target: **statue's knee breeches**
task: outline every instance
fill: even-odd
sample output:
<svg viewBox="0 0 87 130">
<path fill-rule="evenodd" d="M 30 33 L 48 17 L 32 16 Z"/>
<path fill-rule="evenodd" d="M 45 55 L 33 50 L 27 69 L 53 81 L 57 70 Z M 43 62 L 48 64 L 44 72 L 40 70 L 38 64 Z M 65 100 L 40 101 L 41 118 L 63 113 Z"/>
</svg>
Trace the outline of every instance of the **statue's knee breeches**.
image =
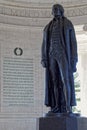
<svg viewBox="0 0 87 130">
<path fill-rule="evenodd" d="M 56 59 L 55 58 L 51 58 L 49 62 L 49 66 L 51 78 L 54 85 L 54 86 L 58 86 L 58 84 L 60 80 L 60 74 L 58 64 Z"/>
</svg>

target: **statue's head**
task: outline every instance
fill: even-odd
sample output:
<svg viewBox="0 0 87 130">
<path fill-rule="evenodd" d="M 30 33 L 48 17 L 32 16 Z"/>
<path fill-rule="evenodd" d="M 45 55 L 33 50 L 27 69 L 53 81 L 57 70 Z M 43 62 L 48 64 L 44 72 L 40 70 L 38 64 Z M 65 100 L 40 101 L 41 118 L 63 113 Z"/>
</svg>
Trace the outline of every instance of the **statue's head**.
<svg viewBox="0 0 87 130">
<path fill-rule="evenodd" d="M 52 10 L 52 14 L 54 17 L 63 16 L 64 14 L 64 10 L 63 6 L 59 4 L 55 4 L 54 6 L 53 4 Z"/>
</svg>

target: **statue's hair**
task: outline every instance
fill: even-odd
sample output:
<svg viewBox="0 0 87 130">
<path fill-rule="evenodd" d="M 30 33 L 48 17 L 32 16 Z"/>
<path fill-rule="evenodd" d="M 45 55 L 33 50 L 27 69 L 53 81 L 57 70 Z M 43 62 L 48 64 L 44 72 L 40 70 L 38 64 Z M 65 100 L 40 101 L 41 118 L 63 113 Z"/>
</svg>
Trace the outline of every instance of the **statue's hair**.
<svg viewBox="0 0 87 130">
<path fill-rule="evenodd" d="M 62 5 L 58 4 L 54 4 L 52 8 L 52 15 L 53 13 L 55 9 L 55 8 L 59 8 L 63 16 L 64 12 L 64 9 Z"/>
</svg>

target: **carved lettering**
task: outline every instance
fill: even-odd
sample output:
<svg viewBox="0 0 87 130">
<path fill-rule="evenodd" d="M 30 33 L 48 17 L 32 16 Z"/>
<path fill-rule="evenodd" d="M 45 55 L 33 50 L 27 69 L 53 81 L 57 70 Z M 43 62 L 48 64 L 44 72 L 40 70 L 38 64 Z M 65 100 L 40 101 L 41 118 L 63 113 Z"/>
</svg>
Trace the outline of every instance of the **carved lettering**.
<svg viewBox="0 0 87 130">
<path fill-rule="evenodd" d="M 13 8 L 9 6 L 8 7 L 4 6 L 2 7 L 0 7 L 0 13 L 3 14 L 15 16 L 24 17 L 40 18 L 45 18 L 43 17 L 48 18 L 52 16 L 50 12 L 51 12 L 50 9 L 43 9 L 45 8 L 39 9 L 40 8 L 36 9 L 34 7 L 34 9 L 20 8 L 22 7 L 18 8 L 15 7 Z M 80 9 L 80 7 L 67 9 L 66 7 L 65 10 L 65 14 L 69 17 L 79 16 L 86 15 L 87 13 L 87 7 L 85 6 L 86 7 L 83 6 L 82 8 L 82 5 Z"/>
<path fill-rule="evenodd" d="M 34 78 L 33 71 L 33 59 L 28 59 L 24 58 L 26 59 L 15 58 L 5 57 L 3 63 L 3 105 L 6 106 L 27 106 L 25 105 L 29 106 L 34 104 L 34 91 L 33 76 Z"/>
</svg>

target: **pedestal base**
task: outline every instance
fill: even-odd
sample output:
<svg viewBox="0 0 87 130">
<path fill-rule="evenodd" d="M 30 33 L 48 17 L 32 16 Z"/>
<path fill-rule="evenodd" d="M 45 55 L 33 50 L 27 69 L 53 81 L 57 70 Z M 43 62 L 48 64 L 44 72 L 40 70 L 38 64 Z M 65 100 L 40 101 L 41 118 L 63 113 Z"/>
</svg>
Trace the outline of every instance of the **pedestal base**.
<svg viewBox="0 0 87 130">
<path fill-rule="evenodd" d="M 63 116 L 56 116 L 42 117 L 37 119 L 37 126 L 36 130 L 87 130 L 87 118 L 75 116 L 67 116 L 61 115 Z"/>
</svg>

